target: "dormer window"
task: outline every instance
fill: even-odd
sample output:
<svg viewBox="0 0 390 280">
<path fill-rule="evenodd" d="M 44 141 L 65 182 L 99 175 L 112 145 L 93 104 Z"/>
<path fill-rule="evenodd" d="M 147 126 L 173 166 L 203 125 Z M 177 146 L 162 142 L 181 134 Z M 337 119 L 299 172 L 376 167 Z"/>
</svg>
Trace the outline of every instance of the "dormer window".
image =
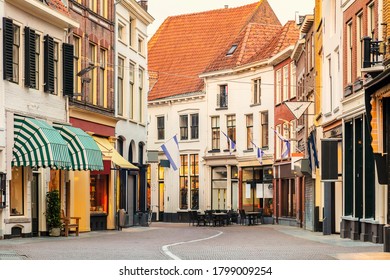
<svg viewBox="0 0 390 280">
<path fill-rule="evenodd" d="M 233 44 L 229 50 L 226 55 L 229 56 L 233 54 L 237 48 L 238 45 L 237 44 Z"/>
</svg>

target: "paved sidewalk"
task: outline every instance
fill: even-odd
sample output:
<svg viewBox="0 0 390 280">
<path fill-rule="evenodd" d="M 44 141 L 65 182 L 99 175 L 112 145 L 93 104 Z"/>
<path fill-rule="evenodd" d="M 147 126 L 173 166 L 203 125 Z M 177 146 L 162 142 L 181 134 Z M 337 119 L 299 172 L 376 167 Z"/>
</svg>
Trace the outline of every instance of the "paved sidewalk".
<svg viewBox="0 0 390 280">
<path fill-rule="evenodd" d="M 348 239 L 343 239 L 337 234 L 327 235 L 323 235 L 323 233 L 318 232 L 314 232 L 308 231 L 298 228 L 286 226 L 279 226 L 279 225 L 273 228 L 286 234 L 312 241 L 329 244 L 337 246 L 348 247 L 371 247 L 375 248 L 375 250 L 379 248 L 383 249 L 383 244 L 376 244 L 369 242 L 365 242 Z M 354 253 L 342 253 L 334 254 L 334 258 L 342 260 L 390 260 L 390 253 L 386 252 L 378 252 L 374 252 Z"/>
</svg>

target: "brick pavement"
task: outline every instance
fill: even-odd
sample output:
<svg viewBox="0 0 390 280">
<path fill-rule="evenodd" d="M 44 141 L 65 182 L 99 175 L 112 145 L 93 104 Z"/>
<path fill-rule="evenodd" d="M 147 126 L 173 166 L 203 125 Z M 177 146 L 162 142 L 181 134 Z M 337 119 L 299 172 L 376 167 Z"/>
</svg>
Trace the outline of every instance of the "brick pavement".
<svg viewBox="0 0 390 280">
<path fill-rule="evenodd" d="M 390 259 L 390 253 L 383 253 L 383 245 L 343 239 L 336 235 L 325 236 L 320 233 L 315 233 L 292 227 L 275 225 L 268 225 L 246 226 L 236 225 L 225 227 L 196 227 L 185 224 L 161 223 L 153 223 L 151 227 L 134 227 L 117 231 L 106 231 L 81 233 L 79 237 L 74 236 L 54 238 L 52 237 L 21 238 L 6 240 L 0 240 L 0 259 L 65 260 L 167 260 L 171 259 L 198 260 L 319 260 L 344 259 Z"/>
</svg>

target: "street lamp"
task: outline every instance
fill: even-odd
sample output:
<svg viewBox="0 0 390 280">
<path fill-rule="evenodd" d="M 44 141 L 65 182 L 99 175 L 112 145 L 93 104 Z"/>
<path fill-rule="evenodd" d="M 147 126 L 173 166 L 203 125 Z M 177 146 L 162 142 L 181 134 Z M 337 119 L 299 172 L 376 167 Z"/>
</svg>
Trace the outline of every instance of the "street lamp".
<svg viewBox="0 0 390 280">
<path fill-rule="evenodd" d="M 89 65 L 89 66 L 79 71 L 76 75 L 76 76 L 81 77 L 81 87 L 81 91 L 82 92 L 73 94 L 73 98 L 83 96 L 84 90 L 84 85 L 85 83 L 89 83 L 91 82 L 91 78 L 87 77 L 82 77 L 82 76 L 89 72 L 98 66 L 94 65 Z"/>
</svg>

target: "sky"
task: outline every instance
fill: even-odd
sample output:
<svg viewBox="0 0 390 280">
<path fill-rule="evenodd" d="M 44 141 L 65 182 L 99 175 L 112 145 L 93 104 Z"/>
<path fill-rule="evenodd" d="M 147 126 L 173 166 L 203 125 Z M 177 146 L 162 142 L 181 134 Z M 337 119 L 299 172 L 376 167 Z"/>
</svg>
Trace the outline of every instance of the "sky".
<svg viewBox="0 0 390 280">
<path fill-rule="evenodd" d="M 168 16 L 171 16 L 185 14 L 199 12 L 223 8 L 226 4 L 230 7 L 238 7 L 256 2 L 258 0 L 148 0 L 148 12 L 155 20 L 148 28 L 148 37 L 151 38 L 158 28 Z M 284 24 L 289 20 L 294 20 L 298 14 L 299 15 L 313 14 L 314 4 L 315 0 L 268 0 L 269 3 L 282 24 Z"/>
</svg>

